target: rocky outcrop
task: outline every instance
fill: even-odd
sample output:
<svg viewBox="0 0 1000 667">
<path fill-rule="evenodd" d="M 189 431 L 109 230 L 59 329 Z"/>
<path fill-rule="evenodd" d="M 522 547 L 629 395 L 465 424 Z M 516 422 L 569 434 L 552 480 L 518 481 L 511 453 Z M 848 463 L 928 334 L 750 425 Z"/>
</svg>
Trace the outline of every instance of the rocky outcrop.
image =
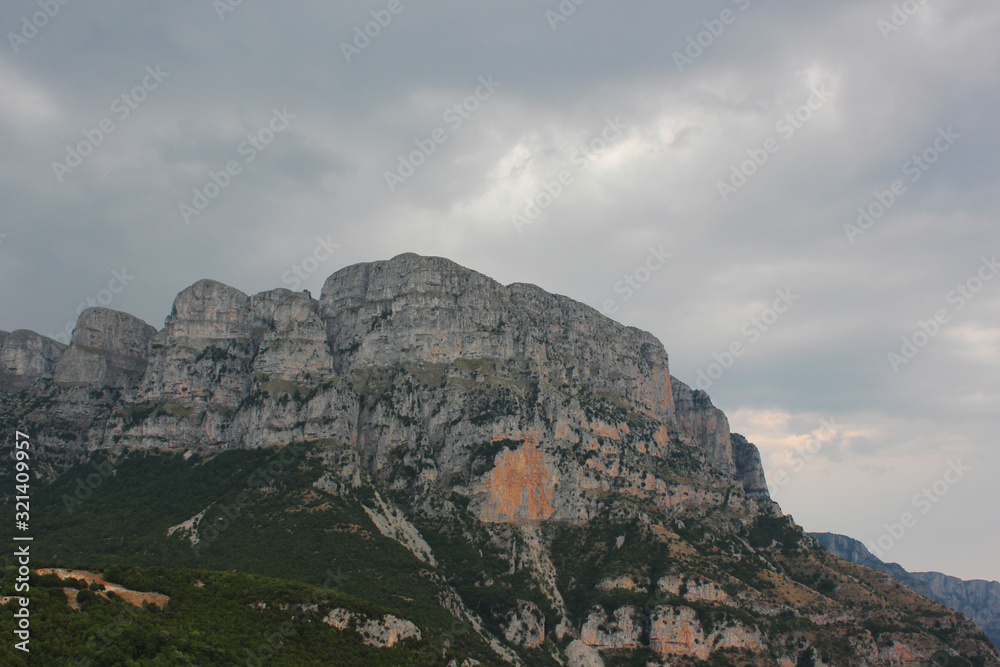
<svg viewBox="0 0 1000 667">
<path fill-rule="evenodd" d="M 946 607 L 965 614 L 979 626 L 995 646 L 1000 647 L 1000 582 L 979 580 L 966 581 L 937 572 L 909 572 L 896 563 L 885 563 L 875 556 L 859 541 L 846 536 L 830 533 L 810 533 L 809 535 L 837 557 L 887 574 L 912 590 Z"/>
<path fill-rule="evenodd" d="M 648 333 L 613 322 L 592 309 L 571 299 L 547 293 L 536 286 L 516 283 L 506 286 L 446 259 L 405 254 L 388 261 L 353 265 L 329 276 L 322 290 L 321 305 L 335 353 L 335 367 L 417 363 L 448 365 L 460 360 L 525 360 L 546 382 L 557 387 L 570 382 L 595 394 L 610 394 L 645 410 L 658 419 L 670 419 L 674 410 L 667 356 L 661 343 Z"/>
<path fill-rule="evenodd" d="M 63 352 L 55 366 L 53 376 L 56 383 L 97 385 L 120 388 L 141 377 L 147 366 L 150 342 L 157 330 L 134 316 L 103 308 L 88 308 L 81 313 L 72 335 L 70 346 Z"/>
<path fill-rule="evenodd" d="M 379 619 L 371 619 L 342 608 L 336 608 L 329 611 L 322 621 L 340 630 L 351 628 L 357 631 L 366 645 L 381 647 L 391 647 L 404 640 L 410 638 L 421 639 L 421 633 L 418 627 L 410 621 L 388 614 Z"/>
<path fill-rule="evenodd" d="M 615 609 L 611 617 L 602 607 L 597 607 L 591 610 L 581 628 L 580 638 L 582 642 L 599 650 L 618 649 L 635 649 L 643 646 L 641 639 L 642 629 L 642 623 L 637 609 L 630 606 L 624 606 Z"/>
<path fill-rule="evenodd" d="M 536 521 L 549 519 L 556 509 L 552 503 L 558 474 L 539 449 L 538 436 L 529 433 L 520 448 L 513 450 L 505 449 L 499 454 L 484 481 L 484 486 L 490 497 L 484 504 L 480 514 L 484 520 L 499 522 Z"/>
<path fill-rule="evenodd" d="M 687 607 L 658 607 L 652 614 L 650 632 L 650 645 L 660 656 L 689 656 L 704 660 L 715 650 L 730 648 L 758 651 L 764 647 L 764 638 L 759 631 L 747 628 L 737 621 L 731 620 L 707 629 L 702 626 L 694 609 Z"/>
<path fill-rule="evenodd" d="M 518 600 L 516 608 L 509 613 L 506 621 L 503 625 L 505 638 L 513 644 L 530 648 L 539 648 L 545 640 L 545 620 L 544 615 L 537 605 L 528 601 Z"/>
<path fill-rule="evenodd" d="M 722 587 L 712 581 L 706 581 L 699 577 L 666 576 L 659 579 L 657 583 L 658 591 L 662 594 L 674 595 L 693 602 L 703 602 L 725 604 L 731 604 L 732 600 Z"/>
<path fill-rule="evenodd" d="M 717 469 L 734 476 L 736 472 L 729 423 L 724 413 L 713 405 L 707 394 L 701 390 L 695 390 L 676 380 L 672 383 L 677 423 L 680 430 L 695 442 L 699 443 L 707 458 Z"/>
<path fill-rule="evenodd" d="M 255 373 L 265 376 L 271 380 L 286 381 L 307 385 L 332 374 L 333 358 L 329 350 L 325 323 L 319 314 L 320 304 L 305 293 L 281 289 L 255 295 L 251 301 L 254 313 L 266 328 L 261 336 L 253 368 Z"/>
<path fill-rule="evenodd" d="M 569 667 L 604 667 L 605 664 L 598 651 L 580 640 L 574 640 L 567 646 L 566 653 Z"/>
<path fill-rule="evenodd" d="M 344 443 L 357 468 L 399 490 L 412 488 L 410 480 L 397 474 L 401 466 L 413 471 L 416 490 L 449 481 L 462 489 L 479 519 L 497 524 L 551 520 L 584 523 L 598 512 L 602 496 L 612 489 L 676 512 L 694 504 L 709 509 L 726 498 L 738 505 L 767 499 L 746 443 L 735 457 L 726 418 L 708 399 L 670 376 L 666 351 L 651 334 L 616 323 L 581 303 L 523 284 L 505 285 L 444 259 L 407 254 L 385 261 L 350 266 L 329 276 L 318 301 L 307 293 L 276 289 L 252 296 L 213 280 L 203 280 L 180 292 L 160 332 L 131 316 L 96 307 L 82 313 L 70 349 L 30 332 L 11 333 L 3 343 L 0 391 L 11 393 L 31 385 L 48 393 L 39 420 L 65 426 L 36 434 L 39 441 L 65 450 L 161 448 L 190 450 L 259 447 L 317 440 Z M 704 491 L 677 482 L 672 460 L 723 476 L 714 485 L 737 484 L 747 492 L 730 496 L 717 489 Z M 11 410 L 32 409 L 27 402 L 10 401 Z"/>
<path fill-rule="evenodd" d="M 166 534 L 168 538 L 177 533 L 181 539 L 187 538 L 192 545 L 197 545 L 200 541 L 200 536 L 198 532 L 199 525 L 207 510 L 207 509 L 182 522 L 168 528 Z"/>
<path fill-rule="evenodd" d="M 731 438 L 733 457 L 737 477 L 741 480 L 744 490 L 749 497 L 760 500 L 765 500 L 770 498 L 759 450 L 742 435 L 733 433 Z"/>
<path fill-rule="evenodd" d="M 637 592 L 647 592 L 648 589 L 645 583 L 639 583 L 633 577 L 626 575 L 615 577 L 610 577 L 603 579 L 596 584 L 595 589 L 606 591 L 619 590 L 627 590 Z"/>
<path fill-rule="evenodd" d="M 15 390 L 36 385 L 42 380 L 51 378 L 56 364 L 66 347 L 62 344 L 34 332 L 26 330 L 17 330 L 5 336 L 0 349 L 0 381 L 4 386 Z"/>
<path fill-rule="evenodd" d="M 376 491 L 375 498 L 378 507 L 374 510 L 366 506 L 362 506 L 374 524 L 383 535 L 400 543 L 420 560 L 432 566 L 436 566 L 436 562 L 429 546 L 416 528 L 410 523 L 399 509 L 384 501 Z"/>
</svg>

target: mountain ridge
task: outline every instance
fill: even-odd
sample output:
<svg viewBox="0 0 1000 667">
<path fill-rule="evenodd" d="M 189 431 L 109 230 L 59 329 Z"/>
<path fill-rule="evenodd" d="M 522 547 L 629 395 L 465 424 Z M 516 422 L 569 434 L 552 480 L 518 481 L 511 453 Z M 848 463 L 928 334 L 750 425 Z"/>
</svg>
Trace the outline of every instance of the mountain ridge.
<svg viewBox="0 0 1000 667">
<path fill-rule="evenodd" d="M 254 446 L 253 429 L 247 426 L 242 433 L 223 433 L 222 424 L 209 425 L 210 442 L 180 426 L 156 433 L 156 425 L 184 415 L 170 414 L 193 410 L 211 420 L 221 411 L 236 409 L 248 393 L 261 388 L 246 377 L 221 377 L 220 387 L 171 374 L 180 365 L 202 362 L 207 354 L 223 355 L 237 363 L 253 361 L 246 370 L 279 383 L 320 383 L 350 370 L 408 363 L 437 364 L 463 359 L 480 360 L 526 358 L 542 367 L 554 343 L 532 332 L 533 320 L 559 314 L 564 331 L 624 342 L 615 352 L 631 348 L 617 360 L 594 344 L 582 350 L 595 361 L 586 369 L 570 366 L 562 380 L 580 383 L 580 375 L 627 359 L 632 383 L 624 393 L 614 380 L 601 377 L 597 390 L 637 403 L 655 418 L 675 421 L 691 439 L 703 443 L 706 458 L 725 475 L 736 474 L 728 422 L 703 391 L 693 389 L 669 375 L 667 354 L 650 333 L 617 323 L 585 305 L 525 283 L 502 284 L 446 259 L 406 253 L 388 260 L 350 265 L 328 276 L 319 299 L 279 288 L 251 296 L 213 279 L 200 280 L 180 292 L 160 331 L 130 315 L 103 308 L 83 310 L 68 347 L 22 329 L 12 333 L 0 347 L 0 380 L 18 388 L 47 382 L 68 390 L 58 415 L 72 421 L 99 420 L 100 431 L 91 427 L 83 447 L 143 447 L 165 442 L 182 446 Z M 419 302 L 455 300 L 460 308 L 478 307 L 493 331 L 453 314 L 458 326 L 427 330 L 425 322 L 405 322 L 390 331 L 398 336 L 369 336 L 385 316 L 379 304 L 412 300 Z M 82 413 L 73 388 L 105 385 L 121 390 L 117 400 L 127 406 L 123 415 Z M 507 322 L 481 306 L 489 298 L 529 314 L 513 335 L 497 330 Z M 144 430 L 133 429 L 135 419 L 153 402 L 167 403 Z M 767 487 L 751 453 L 748 484 L 759 494 Z M 414 337 L 414 331 L 441 337 L 428 351 Z M 295 434 L 284 433 L 271 443 L 296 441 Z M 378 310 L 360 321 L 355 313 L 365 308 Z M 639 368 L 650 371 L 652 383 L 639 378 Z"/>
<path fill-rule="evenodd" d="M 911 572 L 896 563 L 886 563 L 877 557 L 860 541 L 843 535 L 832 533 L 808 533 L 834 555 L 849 561 L 887 574 L 916 592 L 945 606 L 965 614 L 979 625 L 994 645 L 1000 647 L 1000 582 L 979 579 L 965 580 L 938 572 Z"/>
<path fill-rule="evenodd" d="M 83 310 L 68 347 L 23 330 L 0 337 L 0 429 L 29 428 L 37 475 L 51 484 L 40 493 L 37 551 L 48 558 L 67 553 L 94 567 L 115 563 L 246 569 L 270 577 L 285 572 L 265 547 L 278 531 L 301 579 L 314 579 L 321 558 L 351 562 L 359 593 L 379 591 L 385 573 L 366 570 L 366 563 L 393 563 L 405 602 L 385 593 L 376 601 L 429 635 L 446 612 L 503 662 L 522 664 L 846 665 L 932 665 L 1000 665 L 1000 657 L 965 617 L 882 581 L 877 574 L 834 558 L 814 543 L 770 498 L 757 448 L 737 433 L 707 395 L 671 377 L 666 349 L 652 334 L 614 322 L 589 306 L 524 283 L 505 285 L 443 258 L 408 255 L 343 268 L 326 279 L 320 298 L 279 288 L 250 295 L 216 281 L 202 279 L 179 293 L 161 330 L 116 310 Z M 91 488 L 89 468 L 112 471 Z"/>
</svg>

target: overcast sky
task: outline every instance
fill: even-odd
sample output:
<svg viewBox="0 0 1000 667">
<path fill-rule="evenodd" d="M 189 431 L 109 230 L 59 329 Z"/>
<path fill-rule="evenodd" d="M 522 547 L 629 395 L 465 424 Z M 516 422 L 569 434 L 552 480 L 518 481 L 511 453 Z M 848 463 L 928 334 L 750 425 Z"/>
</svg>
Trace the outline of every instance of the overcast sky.
<svg viewBox="0 0 1000 667">
<path fill-rule="evenodd" d="M 1000 8 L 994 0 L 906 0 L 849 0 L 783 3 L 751 0 L 465 2 L 410 0 L 343 3 L 195 1 L 182 3 L 7 0 L 0 7 L 0 330 L 31 329 L 56 338 L 68 334 L 81 304 L 97 303 L 132 313 L 160 328 L 176 293 L 200 278 L 215 278 L 249 293 L 277 287 L 319 291 L 326 276 L 345 265 L 411 252 L 444 256 L 505 282 L 529 282 L 582 301 L 663 340 L 676 377 L 707 390 L 733 426 L 761 448 L 773 496 L 808 530 L 841 532 L 882 547 L 882 559 L 968 578 L 1000 579 L 1000 446 L 1000 299 L 997 111 L 1000 106 Z"/>
</svg>

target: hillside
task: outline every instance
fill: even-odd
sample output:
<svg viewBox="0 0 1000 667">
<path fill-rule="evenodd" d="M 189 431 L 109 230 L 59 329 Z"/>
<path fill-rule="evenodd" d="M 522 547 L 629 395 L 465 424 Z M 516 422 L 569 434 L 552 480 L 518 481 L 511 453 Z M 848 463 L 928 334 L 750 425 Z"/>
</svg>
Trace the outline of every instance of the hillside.
<svg viewBox="0 0 1000 667">
<path fill-rule="evenodd" d="M 813 538 L 838 557 L 888 574 L 912 590 L 949 608 L 963 613 L 975 622 L 990 639 L 995 646 L 1000 647 L 1000 582 L 979 580 L 964 580 L 937 572 L 909 572 L 896 563 L 885 563 L 872 554 L 861 542 L 845 536 L 831 533 L 809 533 Z"/>
<path fill-rule="evenodd" d="M 232 571 L 320 585 L 335 570 L 345 593 L 420 629 L 419 641 L 441 665 L 470 659 L 529 665 L 1000 665 L 1000 656 L 971 621 L 865 568 L 836 559 L 806 535 L 768 496 L 757 449 L 736 433 L 706 395 L 671 377 L 664 347 L 648 333 L 620 325 L 579 303 L 522 283 L 505 286 L 447 260 L 410 255 L 345 268 L 329 277 L 319 299 L 281 289 L 250 296 L 214 281 L 201 281 L 180 293 L 162 330 L 127 315 L 98 308 L 83 311 L 68 348 L 25 330 L 0 336 L 0 428 L 30 432 L 38 483 L 32 503 L 35 558 L 49 564 L 102 570 L 113 565 Z M 10 522 L 0 527 L 0 539 L 10 539 Z"/>
</svg>

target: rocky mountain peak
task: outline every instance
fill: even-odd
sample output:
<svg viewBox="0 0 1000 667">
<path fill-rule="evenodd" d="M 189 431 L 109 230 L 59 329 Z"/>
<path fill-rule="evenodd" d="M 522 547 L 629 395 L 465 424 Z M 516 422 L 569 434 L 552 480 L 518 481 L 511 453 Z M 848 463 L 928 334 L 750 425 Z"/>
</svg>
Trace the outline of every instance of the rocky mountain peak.
<svg viewBox="0 0 1000 667">
<path fill-rule="evenodd" d="M 328 277 L 319 299 L 281 288 L 250 295 L 216 281 L 202 280 L 179 293 L 161 331 L 129 315 L 101 308 L 83 311 L 68 347 L 27 330 L 0 334 L 0 424 L 31 423 L 34 470 L 50 479 L 47 536 L 35 543 L 62 555 L 76 543 L 73 523 L 114 504 L 83 501 L 104 492 L 105 482 L 85 487 L 119 461 L 113 487 L 144 519 L 109 531 L 103 513 L 84 529 L 103 559 L 130 540 L 132 552 L 198 566 L 259 568 L 275 554 L 266 534 L 284 539 L 280 571 L 345 561 L 359 581 L 351 594 L 377 595 L 395 611 L 379 642 L 419 643 L 436 634 L 424 611 L 453 618 L 502 661 L 511 664 L 670 664 L 927 665 L 953 653 L 967 664 L 996 665 L 1000 659 L 966 619 L 886 585 L 882 575 L 838 560 L 819 548 L 770 500 L 759 453 L 705 394 L 672 377 L 665 348 L 652 334 L 619 324 L 583 304 L 527 284 L 504 285 L 443 258 L 408 255 L 347 267 Z M 357 620 L 340 607 L 324 610 L 323 621 L 342 630 Z M 397 584 L 429 587 L 403 596 L 382 581 L 390 571 Z M 147 488 L 156 488 L 169 509 L 149 508 Z M 164 467 L 192 481 L 178 485 L 159 474 Z M 976 589 L 971 600 L 988 599 L 992 589 Z M 81 506 L 70 522 L 58 514 Z"/>
<path fill-rule="evenodd" d="M 426 475 L 455 474 L 482 496 L 483 516 L 586 518 L 596 505 L 587 488 L 600 488 L 609 474 L 641 495 L 660 498 L 668 482 L 643 472 L 642 459 L 659 460 L 682 455 L 714 474 L 762 500 L 767 498 L 763 475 L 751 444 L 733 439 L 725 416 L 706 396 L 671 377 L 666 350 L 651 334 L 616 323 L 588 306 L 528 284 L 505 285 L 444 258 L 405 254 L 387 260 L 347 266 L 327 278 L 319 300 L 280 288 L 251 296 L 215 280 L 201 280 L 180 292 L 160 332 L 132 316 L 101 308 L 83 311 L 68 349 L 31 332 L 13 332 L 2 343 L 6 391 L 29 386 L 52 395 L 54 410 L 80 419 L 80 437 L 52 444 L 68 450 L 118 446 L 149 448 L 251 447 L 336 437 L 355 444 L 360 463 L 376 472 L 395 456 L 423 461 Z M 69 388 L 80 383 L 114 388 L 116 400 L 95 408 Z M 482 448 L 494 453 L 476 464 Z M 478 465 L 491 467 L 489 475 L 474 471 Z"/>
</svg>

